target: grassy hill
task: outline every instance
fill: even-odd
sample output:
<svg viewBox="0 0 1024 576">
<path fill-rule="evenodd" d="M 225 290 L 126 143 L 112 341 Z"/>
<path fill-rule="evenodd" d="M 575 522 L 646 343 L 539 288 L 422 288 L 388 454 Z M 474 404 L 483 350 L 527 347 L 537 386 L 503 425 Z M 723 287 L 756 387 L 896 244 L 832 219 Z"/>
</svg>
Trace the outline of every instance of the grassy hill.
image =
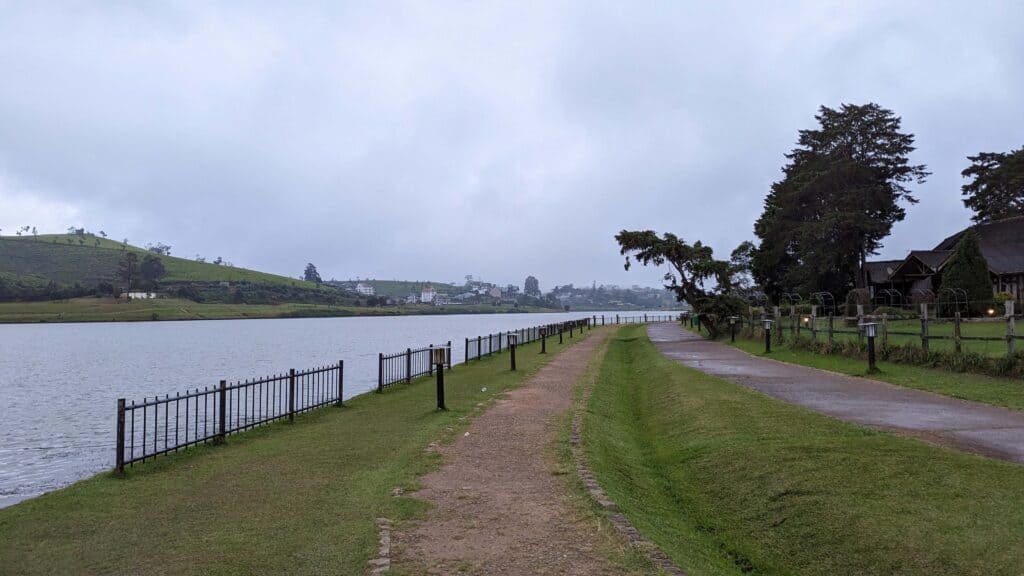
<svg viewBox="0 0 1024 576">
<path fill-rule="evenodd" d="M 125 251 L 135 252 L 141 257 L 149 252 L 142 248 L 89 235 L 83 237 L 63 234 L 18 237 L 0 236 L 0 273 L 12 276 L 32 276 L 70 285 L 77 282 L 85 286 L 93 286 L 101 281 L 114 282 Z M 172 256 L 161 256 L 166 272 L 161 282 L 235 282 L 244 281 L 316 288 L 316 284 L 292 278 L 246 269 L 198 262 Z"/>
</svg>

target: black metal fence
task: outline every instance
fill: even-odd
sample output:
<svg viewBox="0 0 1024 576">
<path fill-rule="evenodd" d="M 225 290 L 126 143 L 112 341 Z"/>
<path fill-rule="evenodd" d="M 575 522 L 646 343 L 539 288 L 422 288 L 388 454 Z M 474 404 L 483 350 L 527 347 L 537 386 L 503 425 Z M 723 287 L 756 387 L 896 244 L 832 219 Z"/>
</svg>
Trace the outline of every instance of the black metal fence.
<svg viewBox="0 0 1024 576">
<path fill-rule="evenodd" d="M 379 353 L 378 360 L 378 392 L 382 392 L 385 387 L 401 382 L 409 382 L 416 377 L 426 375 L 432 375 L 434 370 L 433 355 L 435 350 L 440 348 L 445 350 L 445 366 L 451 369 L 451 342 L 449 341 L 446 345 L 436 348 L 432 345 L 424 348 L 414 349 L 409 348 L 405 351 L 392 354 Z"/>
<path fill-rule="evenodd" d="M 223 441 L 227 435 L 286 418 L 292 420 L 294 415 L 330 404 L 341 405 L 343 396 L 344 363 L 340 360 L 337 365 L 298 371 L 292 369 L 288 373 L 231 383 L 222 380 L 218 386 L 192 390 L 185 393 L 128 402 L 124 398 L 117 400 L 117 431 L 116 468 L 121 473 L 127 465 L 203 443 Z"/>
<path fill-rule="evenodd" d="M 567 333 L 571 335 L 576 331 L 580 331 L 592 325 L 590 317 L 582 319 L 525 328 L 517 330 L 465 339 L 464 362 L 467 363 L 472 360 L 482 358 L 501 351 L 508 348 L 509 337 L 515 334 L 518 344 L 527 344 L 541 339 L 543 332 L 550 336 Z"/>
<path fill-rule="evenodd" d="M 637 324 L 655 322 L 671 322 L 678 321 L 682 315 L 664 314 L 648 314 L 629 316 L 615 314 L 617 315 L 594 315 L 591 317 L 592 325 L 597 326 L 627 324 Z"/>
</svg>

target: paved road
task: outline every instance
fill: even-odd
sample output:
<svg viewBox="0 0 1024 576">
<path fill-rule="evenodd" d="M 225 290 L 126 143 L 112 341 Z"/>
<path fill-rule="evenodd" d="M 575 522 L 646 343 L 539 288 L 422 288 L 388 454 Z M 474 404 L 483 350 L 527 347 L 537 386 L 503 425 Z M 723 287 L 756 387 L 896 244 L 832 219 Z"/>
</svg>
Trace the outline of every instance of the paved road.
<svg viewBox="0 0 1024 576">
<path fill-rule="evenodd" d="M 685 365 L 759 391 L 774 397 L 844 420 L 910 435 L 927 441 L 1024 464 L 1024 412 L 956 399 L 922 391 L 899 387 L 870 379 L 849 377 L 804 367 L 751 356 L 731 346 L 705 340 L 675 324 L 652 324 L 648 329 L 649 337 L 664 355 Z"/>
</svg>

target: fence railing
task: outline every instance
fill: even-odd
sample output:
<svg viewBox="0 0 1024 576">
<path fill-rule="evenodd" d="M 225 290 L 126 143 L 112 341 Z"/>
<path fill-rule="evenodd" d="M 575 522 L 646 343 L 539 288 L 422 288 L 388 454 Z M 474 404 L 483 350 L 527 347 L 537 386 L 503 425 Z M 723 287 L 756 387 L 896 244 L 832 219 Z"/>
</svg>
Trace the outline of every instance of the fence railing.
<svg viewBox="0 0 1024 576">
<path fill-rule="evenodd" d="M 576 331 L 581 330 L 592 325 L 590 317 L 576 320 L 530 327 L 502 333 L 490 334 L 473 338 L 465 338 L 464 357 L 464 363 L 500 352 L 508 348 L 509 336 L 515 334 L 518 344 L 526 344 L 539 340 L 545 336 L 560 336 L 566 333 L 572 335 Z"/>
<path fill-rule="evenodd" d="M 382 392 L 384 388 L 399 382 L 409 382 L 414 378 L 425 375 L 432 375 L 434 370 L 433 357 L 435 347 L 431 345 L 424 348 L 414 349 L 408 348 L 403 352 L 390 354 L 378 353 L 378 392 Z M 451 354 L 451 341 L 444 345 L 439 347 L 445 350 L 446 359 L 445 366 L 450 369 L 452 365 Z"/>
<path fill-rule="evenodd" d="M 340 360 L 337 365 L 315 368 L 231 383 L 222 380 L 218 386 L 192 390 L 170 396 L 147 398 L 140 402 L 117 399 L 116 469 L 120 472 L 134 463 L 203 443 L 221 443 L 227 435 L 286 418 L 290 420 L 297 414 L 330 404 L 341 405 L 343 396 L 344 363 Z"/>
<path fill-rule="evenodd" d="M 680 315 L 666 314 L 648 314 L 629 316 L 615 314 L 617 315 L 592 315 L 591 319 L 594 326 L 614 325 L 623 324 L 636 324 L 654 322 L 673 322 L 680 319 Z"/>
<path fill-rule="evenodd" d="M 1007 356 L 1013 356 L 1018 350 L 1017 341 L 1024 340 L 1024 336 L 1016 334 L 1014 307 L 1012 301 L 1006 305 L 1003 316 L 972 318 L 963 318 L 958 311 L 950 318 L 937 318 L 930 316 L 928 306 L 921 304 L 919 315 L 915 318 L 891 317 L 887 314 L 848 316 L 818 316 L 813 310 L 811 314 L 801 314 L 792 309 L 788 310 L 782 307 L 774 307 L 769 315 L 758 316 L 753 314 L 740 320 L 741 326 L 747 326 L 756 331 L 763 330 L 763 318 L 772 319 L 772 340 L 783 343 L 786 331 L 793 336 L 805 335 L 816 341 L 820 339 L 832 343 L 838 338 L 855 337 L 862 340 L 865 336 L 863 326 L 868 323 L 875 324 L 882 347 L 888 347 L 891 343 L 916 344 L 926 351 L 933 349 L 933 343 L 957 353 L 963 353 L 965 343 L 980 343 L 988 355 L 998 354 L 1004 351 Z"/>
</svg>

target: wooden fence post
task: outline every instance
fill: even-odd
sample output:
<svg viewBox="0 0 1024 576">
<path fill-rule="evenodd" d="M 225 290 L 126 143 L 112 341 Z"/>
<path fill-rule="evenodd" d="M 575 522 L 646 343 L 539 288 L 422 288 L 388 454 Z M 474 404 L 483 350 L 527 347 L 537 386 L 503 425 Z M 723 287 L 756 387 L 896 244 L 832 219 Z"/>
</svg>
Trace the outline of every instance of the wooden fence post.
<svg viewBox="0 0 1024 576">
<path fill-rule="evenodd" d="M 831 348 L 834 340 L 834 314 L 830 312 L 828 319 L 828 343 Z"/>
<path fill-rule="evenodd" d="M 816 325 L 817 317 L 817 305 L 812 305 L 811 308 L 810 324 L 811 332 L 811 336 L 812 342 L 816 342 L 817 334 L 817 329 Z"/>
<path fill-rule="evenodd" d="M 962 352 L 961 337 L 961 315 L 959 311 L 956 311 L 954 317 L 954 345 L 955 353 L 959 354 Z"/>
<path fill-rule="evenodd" d="M 920 303 L 920 309 L 921 331 L 922 349 L 927 353 L 929 349 L 928 322 L 928 307 L 927 303 Z"/>
<path fill-rule="evenodd" d="M 774 325 L 776 328 L 777 335 L 776 339 L 778 343 L 784 342 L 784 338 L 783 334 L 784 330 L 781 324 L 781 310 L 779 306 L 773 307 L 774 321 Z"/>
<path fill-rule="evenodd" d="M 1007 325 L 1007 346 L 1008 356 L 1013 356 L 1015 352 L 1015 329 L 1014 306 L 1015 304 L 1013 300 L 1005 301 Z"/>
<path fill-rule="evenodd" d="M 888 332 L 887 313 L 883 313 L 881 326 L 882 330 L 882 346 L 883 350 L 888 350 Z"/>
</svg>

